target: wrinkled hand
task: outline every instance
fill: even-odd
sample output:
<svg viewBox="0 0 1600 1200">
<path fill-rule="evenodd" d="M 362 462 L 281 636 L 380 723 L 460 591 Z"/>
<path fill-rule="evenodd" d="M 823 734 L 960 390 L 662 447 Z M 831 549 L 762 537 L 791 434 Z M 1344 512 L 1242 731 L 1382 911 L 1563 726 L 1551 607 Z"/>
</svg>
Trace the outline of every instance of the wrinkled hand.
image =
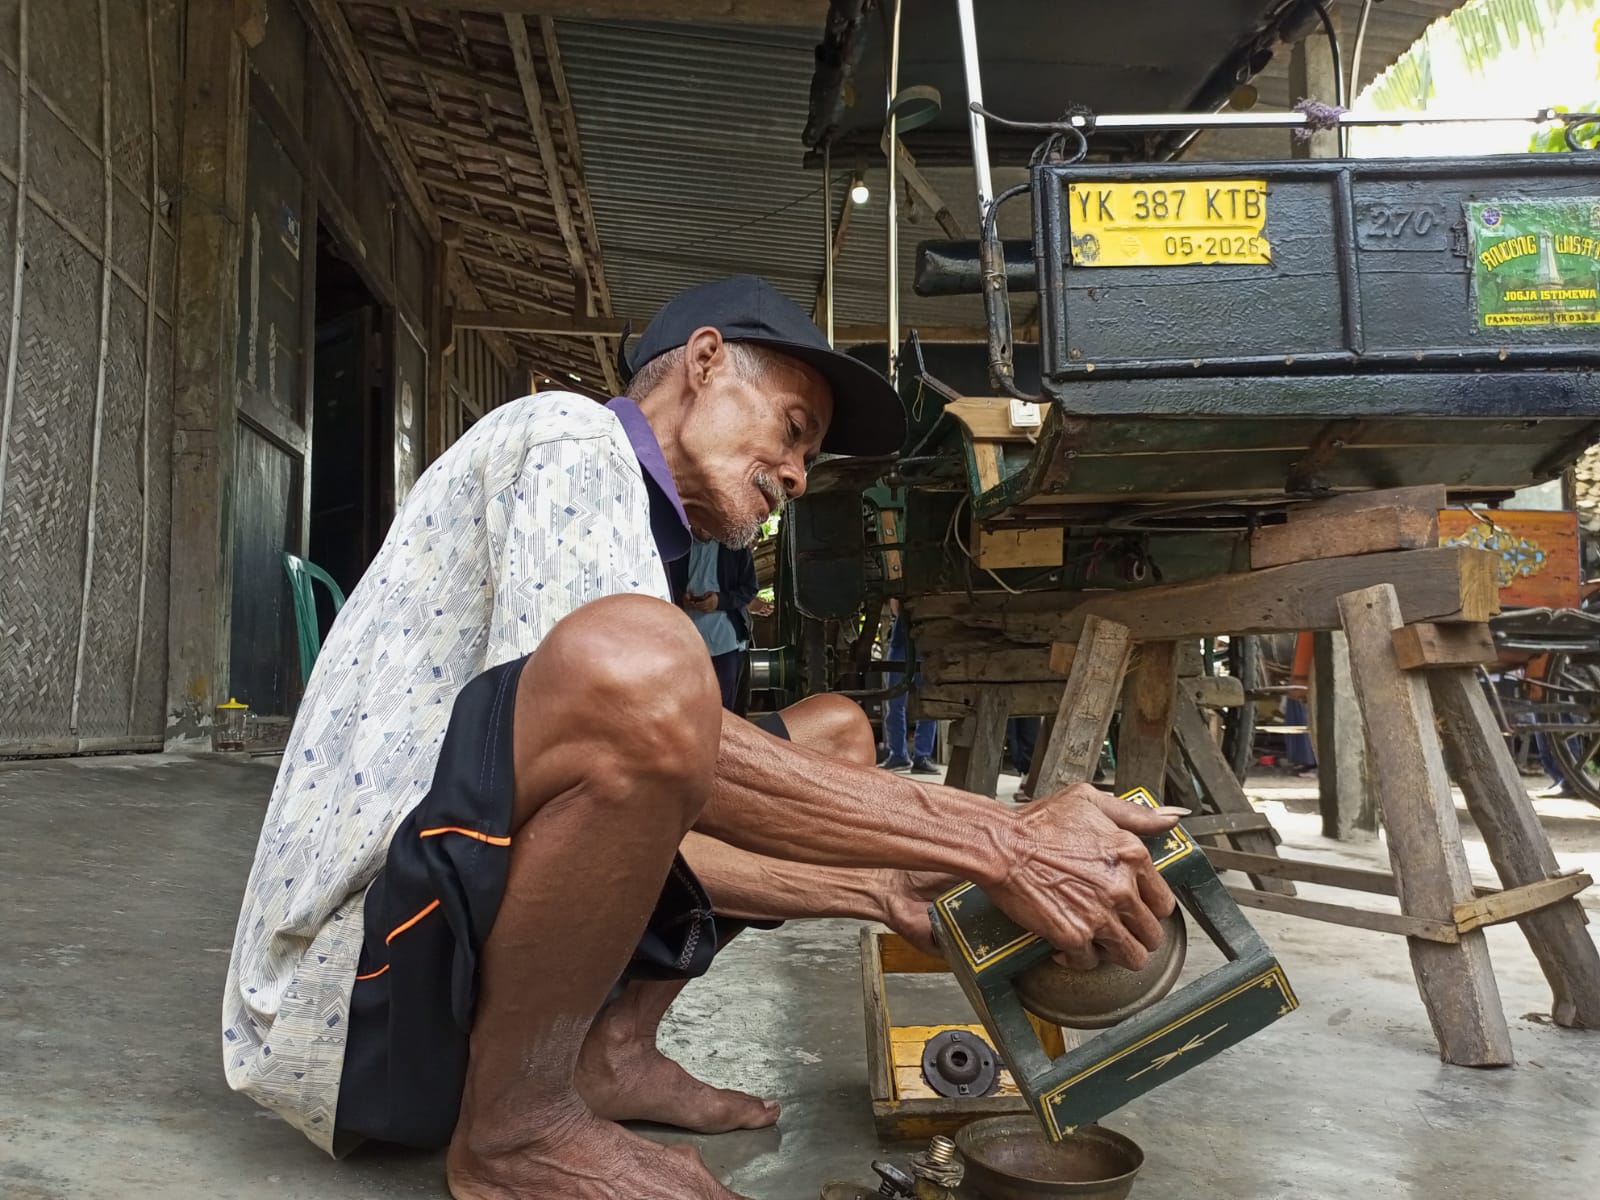
<svg viewBox="0 0 1600 1200">
<path fill-rule="evenodd" d="M 881 873 L 881 882 L 875 890 L 883 906 L 880 921 L 920 950 L 936 955 L 942 954 L 934 940 L 928 906 L 940 896 L 963 881 L 959 876 L 928 872 L 886 870 Z"/>
<path fill-rule="evenodd" d="M 719 595 L 715 592 L 711 592 L 691 601 L 693 607 L 703 613 L 710 613 L 716 611 L 718 607 Z"/>
<path fill-rule="evenodd" d="M 1060 963 L 1075 969 L 1092 969 L 1102 958 L 1138 970 L 1163 939 L 1159 919 L 1171 913 L 1176 901 L 1139 838 L 1171 829 L 1184 810 L 1152 809 L 1111 796 L 1087 784 L 1076 784 L 1037 802 L 1021 813 L 1010 850 L 1012 862 L 1007 879 L 985 890 L 1007 915 L 1054 946 Z"/>
</svg>

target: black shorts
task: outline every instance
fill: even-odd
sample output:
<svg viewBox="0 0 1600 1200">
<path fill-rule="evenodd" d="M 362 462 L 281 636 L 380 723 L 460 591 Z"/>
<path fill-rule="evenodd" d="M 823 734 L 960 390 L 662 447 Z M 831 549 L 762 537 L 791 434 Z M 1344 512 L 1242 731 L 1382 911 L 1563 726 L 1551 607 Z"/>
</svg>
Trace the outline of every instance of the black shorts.
<svg viewBox="0 0 1600 1200">
<path fill-rule="evenodd" d="M 456 1123 L 467 1069 L 469 1038 L 477 994 L 479 954 L 497 914 L 507 880 L 513 817 L 513 722 L 517 684 L 525 659 L 495 667 L 467 684 L 455 700 L 430 790 L 397 829 L 383 867 L 366 892 L 364 942 L 352 999 L 336 1118 L 335 1152 L 342 1153 L 366 1138 L 432 1150 L 448 1144 Z M 612 995 L 633 979 L 688 979 L 703 974 L 734 932 L 754 923 L 715 917 L 708 895 L 680 855 L 676 857 L 641 940 Z M 755 722 L 777 736 L 788 737 L 781 718 L 773 713 Z"/>
</svg>

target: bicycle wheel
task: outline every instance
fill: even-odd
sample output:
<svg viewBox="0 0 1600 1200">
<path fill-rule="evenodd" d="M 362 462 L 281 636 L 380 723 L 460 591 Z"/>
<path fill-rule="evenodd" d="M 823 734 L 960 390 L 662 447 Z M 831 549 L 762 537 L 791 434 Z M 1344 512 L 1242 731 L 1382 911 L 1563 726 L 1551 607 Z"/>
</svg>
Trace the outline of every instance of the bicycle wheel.
<svg viewBox="0 0 1600 1200">
<path fill-rule="evenodd" d="M 1540 724 L 1545 727 L 1544 742 L 1569 788 L 1582 798 L 1600 807 L 1600 660 L 1592 655 L 1552 654 L 1546 673 L 1539 681 L 1542 698 Z M 1548 728 L 1552 725 L 1572 725 L 1575 731 L 1558 733 Z"/>
</svg>

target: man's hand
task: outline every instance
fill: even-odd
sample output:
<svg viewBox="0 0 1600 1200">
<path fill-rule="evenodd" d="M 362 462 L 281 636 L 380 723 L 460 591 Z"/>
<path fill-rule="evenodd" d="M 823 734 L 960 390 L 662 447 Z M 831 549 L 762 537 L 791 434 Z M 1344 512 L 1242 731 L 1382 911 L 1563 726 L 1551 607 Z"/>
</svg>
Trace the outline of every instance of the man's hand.
<svg viewBox="0 0 1600 1200">
<path fill-rule="evenodd" d="M 879 918 L 885 925 L 921 950 L 934 955 L 941 954 L 932 934 L 929 905 L 940 896 L 963 881 L 959 877 L 932 872 L 912 872 L 891 869 L 880 872 L 881 879 L 875 890 L 883 908 Z"/>
<path fill-rule="evenodd" d="M 714 592 L 697 595 L 691 592 L 686 592 L 682 598 L 681 603 L 686 609 L 703 613 L 708 613 L 716 611 L 718 604 L 718 593 Z"/>
<path fill-rule="evenodd" d="M 762 597 L 758 596 L 751 600 L 748 609 L 751 614 L 758 617 L 764 617 L 771 616 L 775 610 L 773 602 Z"/>
<path fill-rule="evenodd" d="M 1022 814 L 1007 852 L 1012 861 L 1007 878 L 984 890 L 1014 920 L 1055 946 L 1059 962 L 1076 969 L 1092 969 L 1102 958 L 1138 970 L 1163 939 L 1159 919 L 1171 913 L 1176 901 L 1139 838 L 1169 830 L 1184 810 L 1152 809 L 1113 797 L 1086 784 L 1078 784 L 1034 803 Z"/>
</svg>

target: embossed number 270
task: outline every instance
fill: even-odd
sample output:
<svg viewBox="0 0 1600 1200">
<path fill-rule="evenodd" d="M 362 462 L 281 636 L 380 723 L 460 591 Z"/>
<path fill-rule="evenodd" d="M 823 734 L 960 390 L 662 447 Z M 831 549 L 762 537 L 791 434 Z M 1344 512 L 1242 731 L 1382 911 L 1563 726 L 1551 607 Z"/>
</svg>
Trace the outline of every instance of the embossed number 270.
<svg viewBox="0 0 1600 1200">
<path fill-rule="evenodd" d="M 1393 238 L 1400 238 L 1409 228 L 1415 236 L 1425 236 L 1437 221 L 1434 213 L 1426 208 L 1410 210 L 1392 210 L 1384 206 L 1374 206 L 1371 210 L 1372 225 L 1371 232 L 1376 235 L 1386 235 Z"/>
</svg>

